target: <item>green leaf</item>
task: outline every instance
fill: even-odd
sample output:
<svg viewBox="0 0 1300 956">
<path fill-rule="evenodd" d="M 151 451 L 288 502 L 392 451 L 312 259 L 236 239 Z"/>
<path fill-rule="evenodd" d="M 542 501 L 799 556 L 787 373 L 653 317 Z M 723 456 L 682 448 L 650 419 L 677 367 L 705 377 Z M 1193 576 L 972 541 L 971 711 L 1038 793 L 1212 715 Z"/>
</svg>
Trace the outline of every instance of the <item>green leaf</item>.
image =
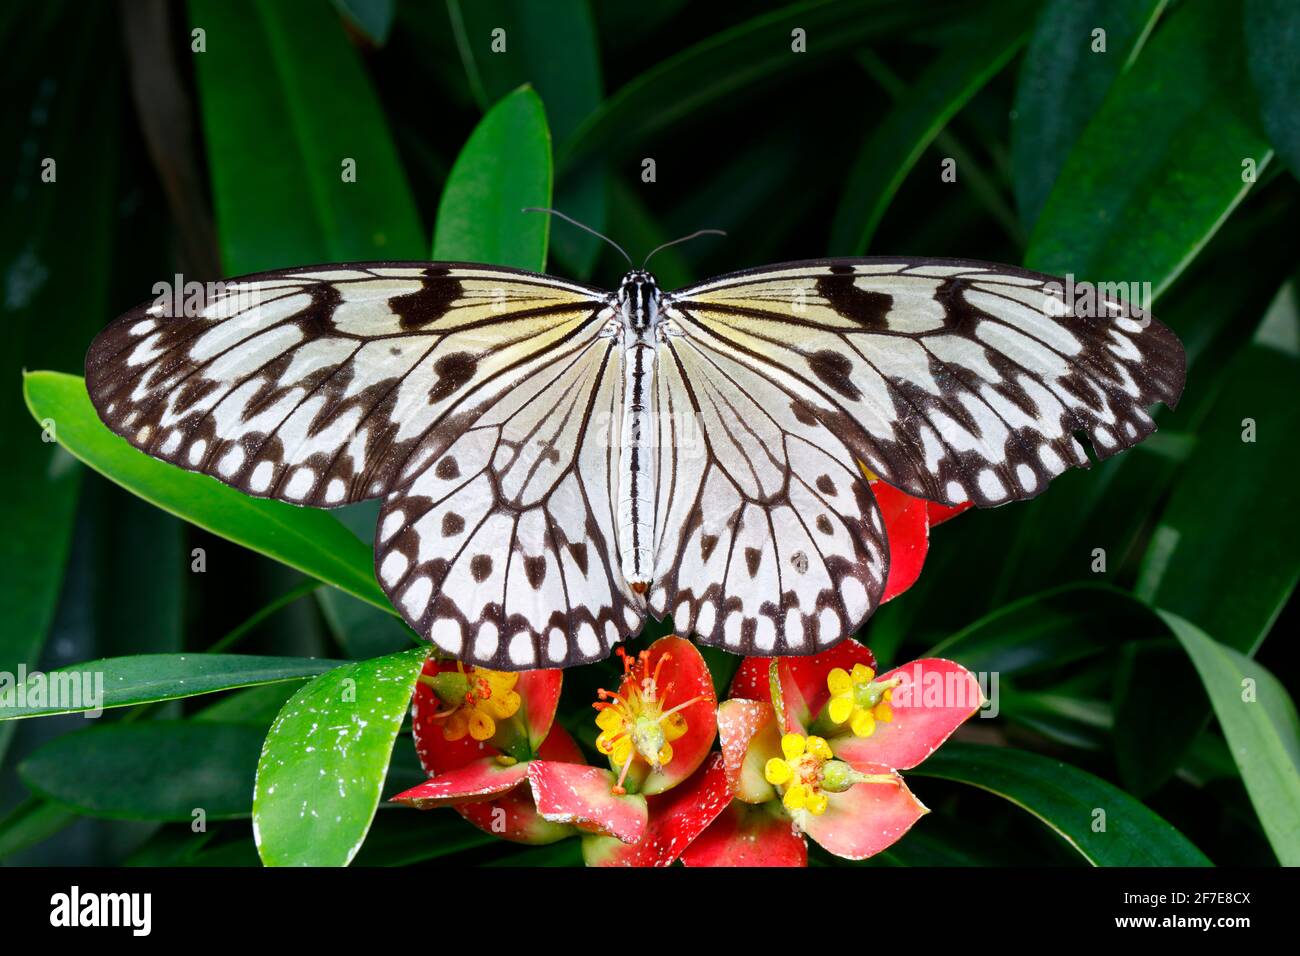
<svg viewBox="0 0 1300 956">
<path fill-rule="evenodd" d="M 950 741 L 909 774 L 963 782 L 1002 797 L 1038 818 L 1094 866 L 1209 866 L 1211 862 L 1182 834 L 1161 817 L 1108 782 L 1062 762 L 1020 750 Z M 1093 829 L 1101 819 L 1097 811 L 1104 811 L 1104 830 Z"/>
<path fill-rule="evenodd" d="M 85 662 L 28 678 L 24 684 L 15 688 L 0 681 L 0 720 L 97 710 L 184 698 L 247 686 L 276 683 L 317 675 L 338 667 L 345 662 L 315 659 L 212 654 L 144 654 Z M 65 694 L 51 694 L 57 688 L 75 692 L 70 700 Z M 40 704 L 31 703 L 32 695 L 39 691 L 43 697 Z M 63 698 L 57 703 L 49 702 L 50 695 Z"/>
<path fill-rule="evenodd" d="M 1251 344 L 1233 361 L 1210 414 L 1199 430 L 1199 442 L 1181 472 L 1144 557 L 1136 592 L 1151 603 L 1185 617 L 1229 646 L 1250 655 L 1260 645 L 1300 579 L 1300 511 L 1285 504 L 1294 496 L 1295 477 L 1300 471 L 1300 408 L 1295 399 L 1295 383 L 1300 380 L 1300 314 L 1295 283 L 1287 283 L 1280 291 Z"/>
<path fill-rule="evenodd" d="M 459 155 L 448 178 L 438 210 L 432 257 L 436 260 L 462 260 L 539 271 L 545 270 L 550 215 L 522 212 L 523 207 L 548 207 L 551 201 L 552 179 L 551 141 L 542 101 L 530 87 L 522 87 L 498 102 L 475 128 Z"/>
<path fill-rule="evenodd" d="M 362 845 L 378 805 L 392 749 L 428 650 L 415 648 L 389 656 L 347 665 L 312 680 L 286 704 L 267 735 L 258 766 L 253 815 L 259 854 L 266 865 L 344 866 L 350 862 Z"/>
<path fill-rule="evenodd" d="M 422 258 L 426 246 L 425 235 L 380 104 L 337 16 L 326 5 L 310 0 L 257 3 L 250 0 L 190 0 L 190 25 L 206 31 L 206 52 L 193 56 L 223 264 L 228 273 L 239 274 L 296 264 L 357 260 Z M 355 164 L 355 181 L 348 180 L 349 161 Z"/>
<path fill-rule="evenodd" d="M 253 781 L 263 731 L 256 726 L 182 721 L 150 721 L 101 725 L 53 739 L 19 765 L 19 776 L 31 790 L 59 805 L 88 816 L 122 819 L 192 821 L 200 808 L 209 820 L 246 816 L 250 812 Z"/>
<path fill-rule="evenodd" d="M 1268 670 L 1236 650 L 1210 638 L 1204 631 L 1177 615 L 1161 611 L 1163 617 L 1191 659 L 1205 687 L 1259 819 L 1280 862 L 1286 866 L 1300 866 L 1300 724 L 1294 704 L 1284 687 Z"/>
<path fill-rule="evenodd" d="M 865 253 L 880 222 L 897 191 L 922 154 L 953 116 L 1010 60 L 1028 35 L 1027 5 L 1018 3 L 995 8 L 998 13 L 980 25 L 979 33 L 937 53 L 927 67 L 883 119 L 873 126 L 852 167 L 831 229 L 830 254 L 857 256 Z"/>
<path fill-rule="evenodd" d="M 598 152 L 622 156 L 689 116 L 699 121 L 709 108 L 735 104 L 735 93 L 758 88 L 761 81 L 794 68 L 805 68 L 823 58 L 899 30 L 945 17 L 961 5 L 944 1 L 923 4 L 900 4 L 887 0 L 814 0 L 783 7 L 722 31 L 674 55 L 634 79 L 605 100 L 560 150 L 559 165 L 566 170 Z M 807 52 L 792 52 L 792 30 L 806 30 Z"/>
<path fill-rule="evenodd" d="M 1300 6 L 1290 0 L 1245 0 L 1244 30 L 1251 76 L 1257 93 L 1261 118 L 1273 146 L 1293 173 L 1300 174 L 1300 102 L 1296 99 L 1300 86 L 1300 58 L 1295 54 L 1300 47 Z"/>
<path fill-rule="evenodd" d="M 1069 273 L 1090 281 L 1149 282 L 1156 297 L 1175 280 L 1250 189 L 1244 165 L 1248 160 L 1260 174 L 1273 155 L 1255 123 L 1242 43 L 1239 1 L 1185 3 L 1172 12 L 1132 68 L 1120 76 L 1071 151 L 1036 224 L 1024 259 L 1030 268 L 1058 275 Z"/>
<path fill-rule="evenodd" d="M 1115 78 L 1132 65 L 1166 6 L 1168 0 L 1048 0 L 1037 22 L 1018 77 L 1011 123 L 1012 182 L 1022 223 L 1028 228 L 1034 224 L 1076 140 L 1103 101 Z M 1095 30 L 1104 30 L 1105 52 L 1096 50 Z"/>
<path fill-rule="evenodd" d="M 54 420 L 59 443 L 80 460 L 143 499 L 198 526 L 306 573 L 391 613 L 395 613 L 374 578 L 372 551 L 327 512 L 250 497 L 205 475 L 185 471 L 141 453 L 107 429 L 98 418 L 80 377 L 45 371 L 27 373 L 23 382 L 29 409 L 37 421 Z"/>
</svg>

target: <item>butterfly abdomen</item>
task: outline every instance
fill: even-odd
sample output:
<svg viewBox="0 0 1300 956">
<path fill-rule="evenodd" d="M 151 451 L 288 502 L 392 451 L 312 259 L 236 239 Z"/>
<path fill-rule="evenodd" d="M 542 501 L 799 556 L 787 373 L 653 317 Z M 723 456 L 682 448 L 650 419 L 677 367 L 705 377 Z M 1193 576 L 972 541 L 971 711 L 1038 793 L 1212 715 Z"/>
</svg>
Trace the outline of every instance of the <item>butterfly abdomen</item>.
<svg viewBox="0 0 1300 956">
<path fill-rule="evenodd" d="M 655 553 L 654 528 L 655 465 L 649 397 L 653 390 L 656 356 L 655 345 L 636 335 L 624 347 L 624 397 L 620 435 L 618 512 L 620 560 L 624 577 L 635 594 L 643 595 L 648 588 Z"/>
</svg>

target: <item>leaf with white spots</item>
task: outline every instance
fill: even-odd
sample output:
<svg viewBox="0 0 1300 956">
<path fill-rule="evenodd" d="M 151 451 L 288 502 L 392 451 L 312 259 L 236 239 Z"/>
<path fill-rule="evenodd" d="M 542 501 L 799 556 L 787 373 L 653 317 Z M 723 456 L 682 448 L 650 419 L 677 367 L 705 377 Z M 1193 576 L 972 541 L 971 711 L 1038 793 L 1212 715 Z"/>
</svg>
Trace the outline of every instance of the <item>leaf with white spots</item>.
<svg viewBox="0 0 1300 956">
<path fill-rule="evenodd" d="M 337 668 L 307 684 L 285 704 L 266 737 L 258 767 L 253 804 L 254 835 L 261 858 L 267 866 L 346 866 L 360 849 L 378 806 L 392 751 L 427 651 L 417 648 Z"/>
</svg>

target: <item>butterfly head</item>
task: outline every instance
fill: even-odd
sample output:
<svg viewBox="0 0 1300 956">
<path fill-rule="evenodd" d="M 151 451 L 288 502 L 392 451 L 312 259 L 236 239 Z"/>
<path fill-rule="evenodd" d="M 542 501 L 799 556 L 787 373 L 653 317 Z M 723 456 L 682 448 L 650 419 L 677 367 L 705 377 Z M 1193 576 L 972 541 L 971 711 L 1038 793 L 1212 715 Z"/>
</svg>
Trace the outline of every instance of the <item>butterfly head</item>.
<svg viewBox="0 0 1300 956">
<path fill-rule="evenodd" d="M 625 327 L 638 333 L 648 332 L 654 328 L 658 320 L 660 293 L 654 276 L 645 270 L 635 269 L 630 271 L 623 277 L 616 295 L 616 302 Z"/>
</svg>

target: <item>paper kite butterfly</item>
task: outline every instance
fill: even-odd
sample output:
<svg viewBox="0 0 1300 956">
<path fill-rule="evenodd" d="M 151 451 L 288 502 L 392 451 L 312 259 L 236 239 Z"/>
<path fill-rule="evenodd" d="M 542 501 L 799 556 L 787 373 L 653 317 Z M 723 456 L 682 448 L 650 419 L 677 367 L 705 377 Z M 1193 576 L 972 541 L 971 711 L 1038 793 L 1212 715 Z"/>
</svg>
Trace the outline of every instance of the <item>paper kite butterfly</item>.
<svg viewBox="0 0 1300 956">
<path fill-rule="evenodd" d="M 817 259 L 742 271 L 666 294 L 645 269 L 631 268 L 614 293 L 543 275 L 467 263 L 378 262 L 283 269 L 231 280 L 192 317 L 149 302 L 121 316 L 98 336 L 86 356 L 87 390 L 105 423 L 141 451 L 258 496 L 325 508 L 382 497 L 375 547 L 375 574 L 391 601 L 413 628 L 451 656 L 499 670 L 564 667 L 605 658 L 616 643 L 637 634 L 648 615 L 670 616 L 676 632 L 737 653 L 769 656 L 816 653 L 856 630 L 880 602 L 890 559 L 882 517 L 860 463 L 889 485 L 933 502 L 990 506 L 1034 496 L 1067 467 L 1089 465 L 1080 435 L 1101 459 L 1139 442 L 1156 428 L 1145 406 L 1177 403 L 1184 382 L 1184 350 L 1173 332 L 1138 309 L 1106 300 L 1094 311 L 1067 305 L 1060 280 L 1011 267 L 960 259 Z"/>
</svg>

